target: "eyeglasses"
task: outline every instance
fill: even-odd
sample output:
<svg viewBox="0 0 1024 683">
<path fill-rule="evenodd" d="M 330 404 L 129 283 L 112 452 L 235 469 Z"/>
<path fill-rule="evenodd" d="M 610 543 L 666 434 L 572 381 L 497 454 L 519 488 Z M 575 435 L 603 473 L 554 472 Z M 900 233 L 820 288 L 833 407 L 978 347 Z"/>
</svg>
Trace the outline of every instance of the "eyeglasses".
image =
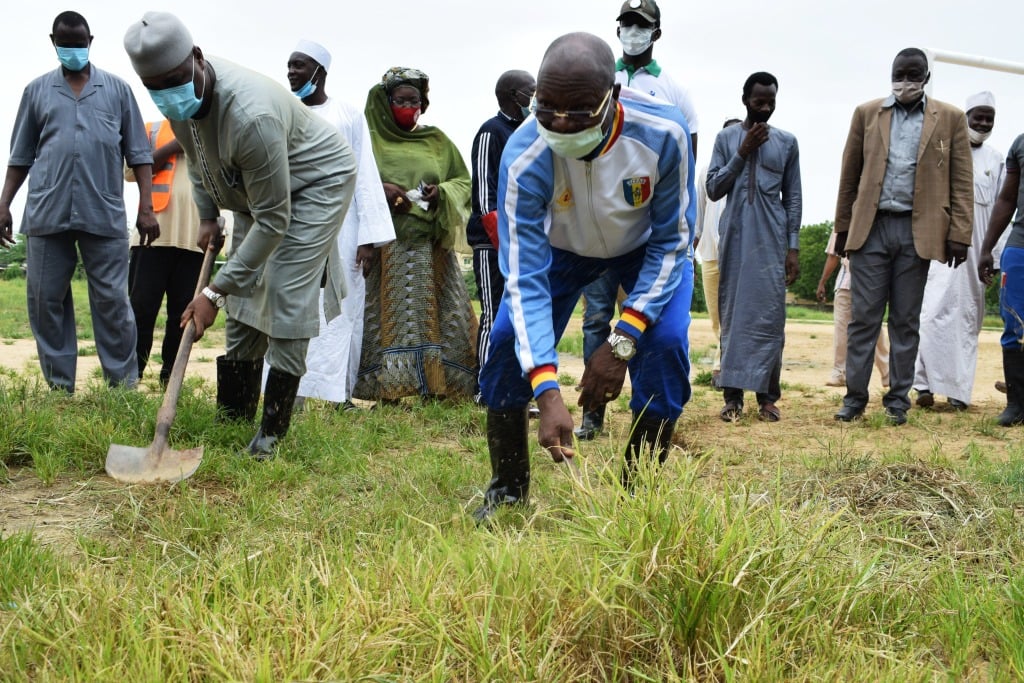
<svg viewBox="0 0 1024 683">
<path fill-rule="evenodd" d="M 572 122 L 581 123 L 586 123 L 600 116 L 604 111 L 610 99 L 612 92 L 610 88 L 596 110 L 592 111 L 584 110 L 571 110 L 559 111 L 553 108 L 539 105 L 535 95 L 531 101 L 530 110 L 539 121 L 549 121 L 555 118 L 565 118 Z"/>
<path fill-rule="evenodd" d="M 421 100 L 418 98 L 391 98 L 390 103 L 396 106 L 406 108 L 415 108 L 421 106 Z"/>
</svg>

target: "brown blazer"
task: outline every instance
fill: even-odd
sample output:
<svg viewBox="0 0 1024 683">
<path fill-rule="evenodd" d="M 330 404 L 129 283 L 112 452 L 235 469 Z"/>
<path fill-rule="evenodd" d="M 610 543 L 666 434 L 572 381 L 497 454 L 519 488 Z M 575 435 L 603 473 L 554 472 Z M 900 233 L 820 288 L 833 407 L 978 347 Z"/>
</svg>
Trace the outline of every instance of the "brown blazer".
<svg viewBox="0 0 1024 683">
<path fill-rule="evenodd" d="M 929 97 L 926 102 L 916 166 L 912 226 L 915 249 L 921 258 L 944 261 L 946 257 L 946 239 L 969 245 L 972 241 L 974 191 L 972 158 L 964 113 L 957 108 Z M 876 99 L 858 106 L 854 112 L 843 156 L 835 219 L 835 232 L 848 232 L 846 248 L 852 252 L 864 245 L 874 221 L 888 158 L 892 109 L 882 107 L 885 99 Z"/>
</svg>

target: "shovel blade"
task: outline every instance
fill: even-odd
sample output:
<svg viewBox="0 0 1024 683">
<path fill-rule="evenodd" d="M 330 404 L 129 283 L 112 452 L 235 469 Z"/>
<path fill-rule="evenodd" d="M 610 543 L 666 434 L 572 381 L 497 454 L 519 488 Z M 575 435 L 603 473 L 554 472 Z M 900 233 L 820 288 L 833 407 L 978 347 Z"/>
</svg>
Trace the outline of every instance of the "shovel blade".
<svg viewBox="0 0 1024 683">
<path fill-rule="evenodd" d="M 147 448 L 142 448 L 113 444 L 108 449 L 105 467 L 107 474 L 121 483 L 174 483 L 190 477 L 197 469 L 201 462 L 203 454 L 203 446 L 185 450 L 160 449 L 153 445 Z"/>
</svg>

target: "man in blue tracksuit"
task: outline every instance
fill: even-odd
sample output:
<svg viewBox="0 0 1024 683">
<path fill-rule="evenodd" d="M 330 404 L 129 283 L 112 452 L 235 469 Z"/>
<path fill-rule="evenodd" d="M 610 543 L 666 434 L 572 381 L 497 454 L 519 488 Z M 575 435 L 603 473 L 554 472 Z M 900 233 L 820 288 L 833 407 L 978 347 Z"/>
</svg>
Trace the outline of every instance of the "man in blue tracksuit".
<svg viewBox="0 0 1024 683">
<path fill-rule="evenodd" d="M 614 84 L 615 59 L 606 43 L 596 36 L 579 32 L 558 38 L 547 50 L 538 75 L 533 115 L 510 138 L 503 153 L 498 189 L 499 264 L 507 287 L 491 333 L 490 354 L 481 372 L 481 393 L 488 408 L 487 431 L 493 475 L 482 507 L 473 514 L 479 522 L 487 521 L 499 506 L 527 501 L 530 475 L 526 405 L 535 397 L 540 411 L 539 441 L 557 462 L 572 456 L 573 421 L 558 390 L 556 347 L 583 287 L 609 269 L 616 271 L 628 293 L 623 312 L 608 339 L 589 359 L 582 379 L 580 403 L 584 410 L 593 410 L 619 396 L 627 368 L 631 372 L 633 421 L 622 480 L 628 489 L 638 457 L 647 450 L 664 462 L 675 423 L 689 397 L 688 325 L 693 283 L 692 264 L 687 257 L 695 217 L 694 164 L 687 124 L 676 108 Z"/>
</svg>

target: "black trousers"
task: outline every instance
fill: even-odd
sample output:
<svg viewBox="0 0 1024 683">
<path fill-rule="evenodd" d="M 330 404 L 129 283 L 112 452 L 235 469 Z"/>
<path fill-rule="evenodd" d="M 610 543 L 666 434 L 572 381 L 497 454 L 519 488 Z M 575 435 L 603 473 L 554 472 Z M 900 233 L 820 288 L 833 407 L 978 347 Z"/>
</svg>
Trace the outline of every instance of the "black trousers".
<svg viewBox="0 0 1024 683">
<path fill-rule="evenodd" d="M 487 358 L 488 348 L 495 315 L 499 307 L 503 295 L 505 282 L 498 265 L 498 251 L 488 246 L 482 247 L 478 246 L 473 248 L 473 264 L 481 310 L 477 338 L 477 347 L 478 367 L 482 368 Z"/>
<path fill-rule="evenodd" d="M 138 330 L 136 351 L 141 378 L 152 349 L 155 323 L 165 294 L 167 299 L 166 311 L 167 317 L 161 353 L 162 358 L 161 381 L 165 381 L 169 378 L 183 333 L 180 327 L 180 318 L 186 307 L 193 299 L 204 256 L 201 252 L 171 247 L 133 247 L 131 251 L 128 284 L 131 305 L 135 316 Z"/>
<path fill-rule="evenodd" d="M 768 403 L 774 403 L 781 399 L 781 362 L 773 368 L 770 379 L 768 392 L 764 393 L 760 392 L 756 392 L 756 398 L 759 406 Z M 744 400 L 744 390 L 741 388 L 729 387 L 723 387 L 723 397 L 725 402 L 736 402 L 743 406 Z"/>
</svg>

